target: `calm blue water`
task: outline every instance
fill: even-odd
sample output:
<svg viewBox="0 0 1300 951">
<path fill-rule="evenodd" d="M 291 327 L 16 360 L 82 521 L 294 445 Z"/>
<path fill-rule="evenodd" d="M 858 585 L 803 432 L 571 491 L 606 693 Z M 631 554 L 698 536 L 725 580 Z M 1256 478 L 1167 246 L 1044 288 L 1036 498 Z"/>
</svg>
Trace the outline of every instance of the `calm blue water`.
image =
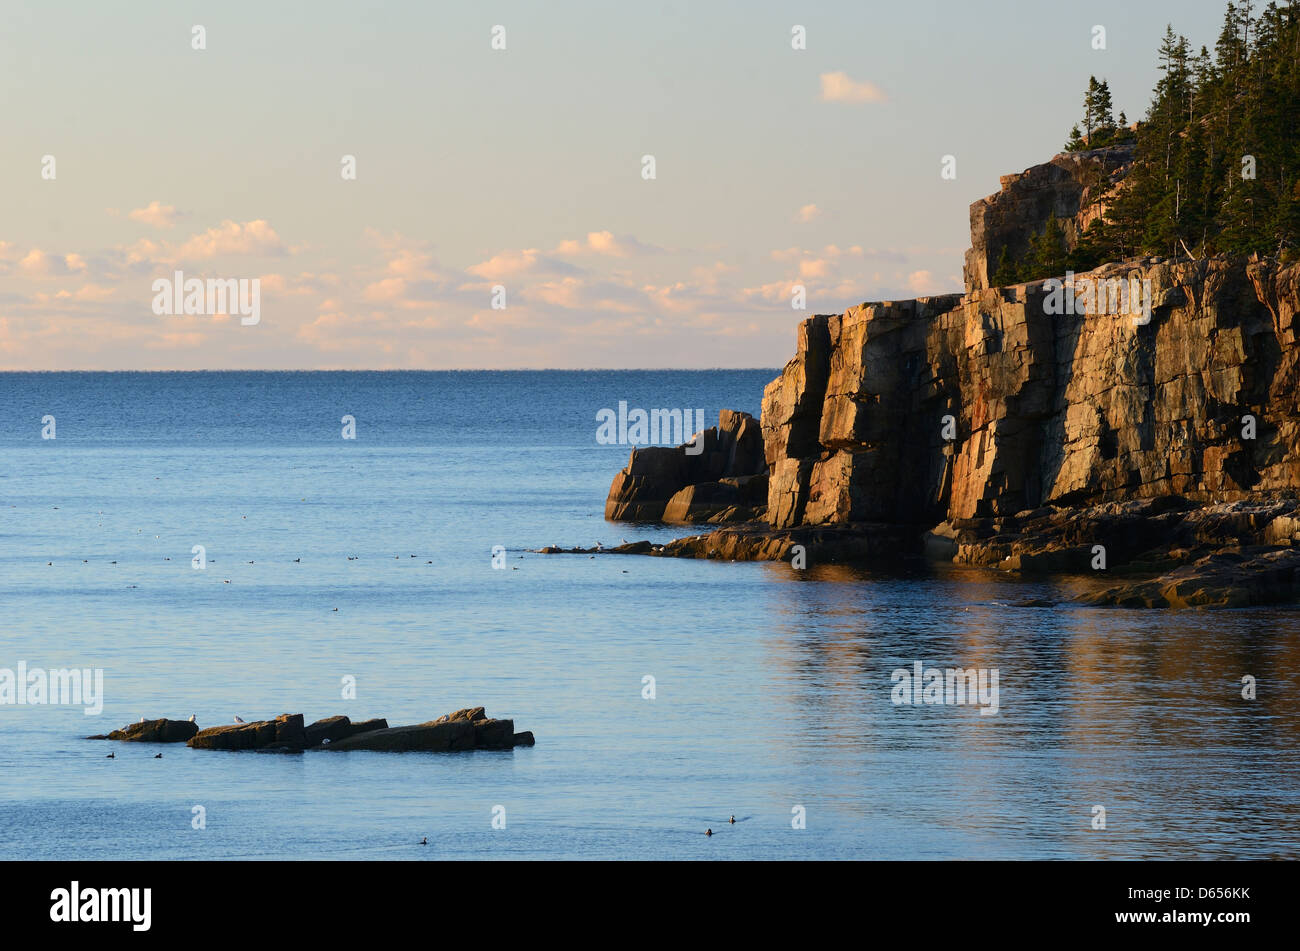
<svg viewBox="0 0 1300 951">
<path fill-rule="evenodd" d="M 57 706 L 0 706 L 0 858 L 844 858 L 1239 857 L 1300 855 L 1300 612 L 1275 610 L 1187 614 L 1004 607 L 1008 600 L 1066 594 L 1065 588 L 963 570 L 901 576 L 830 567 L 527 554 L 526 549 L 678 534 L 603 521 L 603 498 L 628 449 L 595 444 L 596 410 L 617 405 L 758 411 L 762 388 L 776 370 L 676 372 L 0 374 L 0 667 L 104 667 L 104 714 Z M 261 755 L 208 752 L 83 740 L 144 716 L 196 717 L 201 726 L 294 712 L 416 722 L 479 703 L 537 735 L 537 746 L 505 753 Z M 999 669 L 1000 713 L 982 717 L 975 706 L 893 706 L 890 673 L 914 663 Z M 491 546 L 506 545 L 512 570 L 491 569 Z M 1239 679 L 1257 677 L 1258 700 L 1242 700 Z M 340 439 L 342 415 L 356 416 L 357 440 Z M 207 570 L 191 568 L 191 546 L 206 546 Z M 56 440 L 39 438 L 44 415 L 56 417 Z M 341 699 L 342 677 L 356 677 L 357 699 Z M 190 828 L 193 806 L 205 807 L 207 829 Z M 1106 806 L 1106 830 L 1090 828 L 1096 804 Z M 656 677 L 656 699 L 642 699 L 643 676 Z M 505 807 L 506 829 L 491 828 L 496 805 Z M 805 808 L 806 829 L 792 829 L 794 807 Z"/>
</svg>

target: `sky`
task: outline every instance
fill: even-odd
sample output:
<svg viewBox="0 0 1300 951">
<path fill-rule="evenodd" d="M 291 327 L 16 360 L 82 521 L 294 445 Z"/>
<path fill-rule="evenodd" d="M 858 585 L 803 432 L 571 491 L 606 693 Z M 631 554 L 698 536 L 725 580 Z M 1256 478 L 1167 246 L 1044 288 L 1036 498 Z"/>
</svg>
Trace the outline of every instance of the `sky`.
<svg viewBox="0 0 1300 951">
<path fill-rule="evenodd" d="M 815 2 L 619 2 L 459 0 L 455 2 L 77 2 L 6 0 L 0 8 L 0 370 L 645 368 L 777 367 L 793 355 L 797 322 L 863 302 L 959 292 L 971 202 L 997 190 L 999 176 L 1046 161 L 1063 146 L 1091 74 L 1108 80 L 1118 109 L 1139 118 L 1157 78 L 1155 50 L 1168 22 L 1194 44 L 1212 46 L 1224 14 L 1221 0 Z M 234 313 L 157 314 L 155 280 L 185 278 L 258 281 L 258 322 Z M 806 310 L 791 307 L 795 284 L 805 288 Z M 1105 27 L 1105 49 L 1094 49 L 1095 26 Z M 807 48 L 795 49 L 795 26 L 803 27 Z M 956 176 L 941 177 L 946 155 Z"/>
</svg>

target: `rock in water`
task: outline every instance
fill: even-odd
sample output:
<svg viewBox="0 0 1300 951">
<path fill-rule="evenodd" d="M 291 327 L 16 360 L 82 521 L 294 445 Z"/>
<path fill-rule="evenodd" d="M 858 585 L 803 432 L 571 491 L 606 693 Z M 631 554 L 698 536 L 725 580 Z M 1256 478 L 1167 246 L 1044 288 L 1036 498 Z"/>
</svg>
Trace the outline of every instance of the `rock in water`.
<svg viewBox="0 0 1300 951">
<path fill-rule="evenodd" d="M 482 707 L 463 709 L 426 723 L 371 731 L 357 734 L 332 743 L 326 748 L 331 751 L 364 750 L 390 752 L 406 752 L 410 751 L 439 752 L 480 749 L 501 750 L 510 749 L 517 745 L 533 745 L 532 733 L 515 734 L 513 720 L 488 719 Z"/>
<path fill-rule="evenodd" d="M 199 730 L 193 722 L 163 718 L 134 723 L 108 734 L 89 737 L 91 739 L 104 739 L 131 742 L 175 743 L 189 741 Z"/>
<path fill-rule="evenodd" d="M 606 503 L 605 516 L 609 520 L 690 522 L 706 520 L 728 509 L 736 509 L 736 521 L 761 516 L 766 497 L 766 480 L 752 482 L 767 473 L 759 425 L 749 414 L 724 409 L 719 413 L 719 424 L 696 435 L 702 451 L 691 455 L 691 443 L 676 447 L 654 446 L 632 449 L 628 465 L 614 477 Z"/>
</svg>

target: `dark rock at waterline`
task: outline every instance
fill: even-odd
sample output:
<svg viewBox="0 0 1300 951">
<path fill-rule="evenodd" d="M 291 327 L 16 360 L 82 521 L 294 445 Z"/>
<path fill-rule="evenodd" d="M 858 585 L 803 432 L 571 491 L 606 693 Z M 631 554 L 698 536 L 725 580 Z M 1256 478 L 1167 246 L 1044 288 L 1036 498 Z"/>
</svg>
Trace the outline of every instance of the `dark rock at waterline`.
<svg viewBox="0 0 1300 951">
<path fill-rule="evenodd" d="M 335 716 L 316 721 L 305 728 L 306 747 L 311 748 L 319 747 L 326 741 L 333 743 L 356 734 L 389 728 L 387 720 L 380 718 L 353 723 L 347 716 Z"/>
<path fill-rule="evenodd" d="M 305 727 L 306 744 L 310 746 L 319 746 L 324 740 L 335 741 L 348 735 L 351 724 L 350 718 L 346 716 L 334 716 L 315 721 Z"/>
<path fill-rule="evenodd" d="M 638 555 L 651 554 L 658 550 L 651 542 L 643 540 L 642 541 L 630 542 L 609 548 L 585 548 L 581 547 L 565 548 L 558 546 L 547 546 L 537 550 L 537 553 L 546 554 L 633 554 Z"/>
<path fill-rule="evenodd" d="M 226 750 L 252 750 L 266 748 L 276 744 L 277 728 L 282 721 L 286 723 L 295 717 L 301 727 L 302 714 L 292 715 L 285 714 L 275 720 L 218 726 L 199 731 L 187 744 L 190 748 Z M 282 735 L 288 736 L 292 733 L 287 727 Z M 289 747 L 286 742 L 282 746 Z"/>
<path fill-rule="evenodd" d="M 371 731 L 354 735 L 332 743 L 326 748 L 332 751 L 431 752 L 444 752 L 479 749 L 501 750 L 510 749 L 517 745 L 533 745 L 532 733 L 515 734 L 513 720 L 495 720 L 487 717 L 483 707 L 463 709 L 426 723 Z"/>
<path fill-rule="evenodd" d="M 483 706 L 459 710 L 427 723 L 391 728 L 383 717 L 354 723 L 347 716 L 334 716 L 305 725 L 303 714 L 282 714 L 275 719 L 218 726 L 201 730 L 187 721 L 147 721 L 110 734 L 91 738 L 162 742 L 188 741 L 187 745 L 196 749 L 294 753 L 308 749 L 410 751 L 447 751 L 482 749 L 503 750 L 522 745 L 531 746 L 535 741 L 532 732 L 515 733 L 513 720 L 488 719 Z M 149 739 L 163 735 L 173 739 Z"/>
<path fill-rule="evenodd" d="M 198 726 L 193 722 L 161 718 L 132 724 L 104 735 L 92 735 L 89 739 L 135 742 L 168 743 L 186 742 L 199 732 Z"/>
<path fill-rule="evenodd" d="M 1287 603 L 1300 600 L 1300 549 L 1253 546 L 1248 548 L 1226 548 L 1200 558 L 1190 565 L 1183 565 L 1153 579 L 1129 581 L 1112 586 L 1102 591 L 1081 596 L 1077 600 L 1088 605 L 1136 608 L 1230 608 Z"/>
</svg>

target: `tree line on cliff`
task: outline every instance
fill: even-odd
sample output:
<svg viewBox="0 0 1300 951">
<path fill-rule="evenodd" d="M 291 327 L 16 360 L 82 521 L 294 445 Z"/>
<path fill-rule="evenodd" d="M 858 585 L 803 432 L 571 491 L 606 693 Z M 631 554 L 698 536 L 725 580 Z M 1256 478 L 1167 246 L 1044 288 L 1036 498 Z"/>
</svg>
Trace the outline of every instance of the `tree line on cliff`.
<svg viewBox="0 0 1300 951">
<path fill-rule="evenodd" d="M 1051 218 L 1020 260 L 1000 259 L 993 283 L 999 286 L 1058 275 L 1068 268 L 1081 272 L 1105 262 L 1145 255 L 1180 256 L 1268 254 L 1287 260 L 1300 256 L 1300 0 L 1269 4 L 1257 13 L 1254 0 L 1230 1 L 1213 53 L 1204 46 L 1195 54 L 1187 38 L 1167 27 L 1158 51 L 1159 77 L 1146 116 L 1130 129 L 1123 117 L 1113 118 L 1109 84 L 1091 77 L 1085 97 L 1082 127 L 1072 129 L 1065 151 L 1083 151 L 1116 145 L 1136 145 L 1132 166 L 1104 212 L 1069 250 L 1061 223 Z"/>
</svg>

